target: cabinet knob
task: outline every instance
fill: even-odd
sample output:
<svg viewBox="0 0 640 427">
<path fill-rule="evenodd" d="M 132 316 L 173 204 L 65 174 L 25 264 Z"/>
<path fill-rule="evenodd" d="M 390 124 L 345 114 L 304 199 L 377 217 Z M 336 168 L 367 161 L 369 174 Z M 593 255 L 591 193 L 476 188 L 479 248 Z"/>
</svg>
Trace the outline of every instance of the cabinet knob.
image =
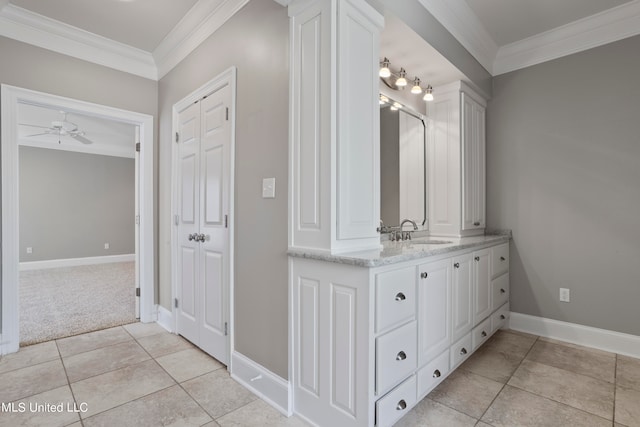
<svg viewBox="0 0 640 427">
<path fill-rule="evenodd" d="M 479 226 L 480 224 L 480 222 L 474 222 L 473 225 L 475 226 Z"/>
<path fill-rule="evenodd" d="M 439 378 L 441 376 L 441 372 L 437 369 L 436 369 L 433 374 L 433 378 Z"/>
<path fill-rule="evenodd" d="M 399 401 L 395 409 L 400 411 L 406 409 L 407 405 L 404 399 Z"/>
<path fill-rule="evenodd" d="M 505 320 L 506 318 L 504 314 L 501 314 L 500 317 L 501 320 Z"/>
<path fill-rule="evenodd" d="M 487 333 L 484 331 L 481 332 L 481 337 L 483 337 L 483 338 L 487 336 Z"/>
<path fill-rule="evenodd" d="M 422 272 L 421 274 L 420 272 L 420 277 L 424 279 L 428 277 L 428 273 L 426 272 Z"/>
<path fill-rule="evenodd" d="M 466 355 L 467 353 L 467 352 L 466 348 L 463 347 L 460 351 L 460 355 Z"/>
<path fill-rule="evenodd" d="M 479 261 L 480 259 L 480 257 L 479 256 L 475 256 L 474 260 L 475 258 L 475 261 Z"/>
<path fill-rule="evenodd" d="M 407 357 L 406 353 L 404 351 L 400 351 L 397 355 L 396 357 L 396 361 L 402 361 L 406 359 Z"/>
<path fill-rule="evenodd" d="M 401 292 L 398 292 L 395 297 L 395 301 L 402 301 L 406 300 L 406 296 Z"/>
<path fill-rule="evenodd" d="M 507 259 L 505 257 L 501 256 L 500 259 L 500 261 L 504 261 Z"/>
<path fill-rule="evenodd" d="M 188 240 L 190 241 L 194 241 L 192 240 L 196 239 L 197 234 L 189 234 L 188 236 Z"/>
<path fill-rule="evenodd" d="M 460 264 L 456 262 L 455 264 L 454 262 L 454 268 L 459 268 L 460 266 Z"/>
<path fill-rule="evenodd" d="M 501 288 L 500 291 L 500 293 L 503 293 L 501 294 L 506 293 L 505 289 Z"/>
</svg>

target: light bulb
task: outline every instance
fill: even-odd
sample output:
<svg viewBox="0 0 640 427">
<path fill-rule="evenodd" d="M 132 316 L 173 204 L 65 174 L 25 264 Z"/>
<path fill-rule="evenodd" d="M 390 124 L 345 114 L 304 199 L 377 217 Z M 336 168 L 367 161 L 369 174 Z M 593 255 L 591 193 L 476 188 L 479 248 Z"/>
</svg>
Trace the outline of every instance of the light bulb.
<svg viewBox="0 0 640 427">
<path fill-rule="evenodd" d="M 428 101 L 433 101 L 434 99 L 432 92 L 433 92 L 433 89 L 431 85 L 429 85 L 425 90 L 425 94 L 423 98 L 423 100 Z"/>
<path fill-rule="evenodd" d="M 411 93 L 414 94 L 419 94 L 422 92 L 422 88 L 420 86 L 420 79 L 416 77 L 413 82 L 413 86 L 411 90 Z"/>
<path fill-rule="evenodd" d="M 379 71 L 379 76 L 385 78 L 387 78 L 391 76 L 391 72 L 389 68 L 390 62 L 386 57 L 385 57 L 381 64 L 382 65 Z"/>
<path fill-rule="evenodd" d="M 399 74 L 399 78 L 395 81 L 396 86 L 401 87 L 403 87 L 407 85 L 406 75 L 406 71 L 402 68 L 401 67 Z"/>
<path fill-rule="evenodd" d="M 392 111 L 397 111 L 398 109 L 397 107 L 393 106 L 391 106 L 390 109 Z"/>
<path fill-rule="evenodd" d="M 395 109 L 399 109 L 403 107 L 402 104 L 398 103 L 399 102 L 394 102 L 393 105 L 394 108 L 395 106 Z"/>
</svg>

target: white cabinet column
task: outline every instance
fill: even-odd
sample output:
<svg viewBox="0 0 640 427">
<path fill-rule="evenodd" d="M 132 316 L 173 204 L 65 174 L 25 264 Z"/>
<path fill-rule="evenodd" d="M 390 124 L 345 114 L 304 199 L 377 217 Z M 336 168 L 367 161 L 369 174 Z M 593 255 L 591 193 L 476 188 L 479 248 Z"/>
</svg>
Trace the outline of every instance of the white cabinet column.
<svg viewBox="0 0 640 427">
<path fill-rule="evenodd" d="M 364 0 L 294 0 L 289 6 L 291 45 L 290 132 L 289 163 L 289 248 L 319 250 L 334 253 L 379 247 L 379 236 L 375 229 L 379 226 L 380 205 L 378 73 L 379 59 L 379 36 L 384 22 L 382 16 Z"/>
</svg>

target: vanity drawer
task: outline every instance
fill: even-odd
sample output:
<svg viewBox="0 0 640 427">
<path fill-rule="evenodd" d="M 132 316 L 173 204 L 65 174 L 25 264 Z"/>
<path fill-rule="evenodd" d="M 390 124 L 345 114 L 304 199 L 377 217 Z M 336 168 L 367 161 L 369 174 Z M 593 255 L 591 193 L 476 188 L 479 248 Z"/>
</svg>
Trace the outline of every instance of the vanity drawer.
<svg viewBox="0 0 640 427">
<path fill-rule="evenodd" d="M 455 343 L 452 346 L 450 350 L 450 368 L 454 369 L 465 360 L 469 357 L 472 351 L 472 335 L 473 334 L 469 333 L 463 337 Z"/>
<path fill-rule="evenodd" d="M 509 303 L 505 303 L 505 304 L 492 314 L 491 318 L 492 320 L 492 331 L 494 332 L 499 329 L 506 326 L 509 319 L 510 314 L 510 310 Z"/>
<path fill-rule="evenodd" d="M 509 244 L 505 243 L 491 248 L 491 277 L 496 277 L 502 274 L 507 272 L 509 268 Z"/>
<path fill-rule="evenodd" d="M 449 356 L 449 351 L 448 349 L 417 372 L 417 394 L 418 398 L 421 398 L 427 394 L 437 386 L 448 375 L 450 363 Z"/>
<path fill-rule="evenodd" d="M 509 287 L 509 274 L 508 272 L 492 280 L 492 306 L 493 310 L 494 310 L 501 306 L 509 300 Z"/>
<path fill-rule="evenodd" d="M 398 419 L 407 414 L 417 401 L 416 390 L 416 377 L 413 375 L 382 398 L 376 402 L 376 427 L 383 427 L 392 426 Z"/>
<path fill-rule="evenodd" d="M 381 395 L 401 381 L 414 371 L 417 367 L 417 327 L 415 321 L 400 328 L 381 336 L 376 339 L 376 394 Z"/>
<path fill-rule="evenodd" d="M 389 271 L 377 274 L 375 280 L 375 332 L 380 333 L 393 327 L 411 320 L 415 318 L 416 302 L 416 291 L 417 271 L 415 267 L 409 267 L 407 268 Z"/>
<path fill-rule="evenodd" d="M 472 350 L 474 351 L 490 337 L 492 333 L 492 321 L 491 316 L 482 322 L 472 330 Z"/>
</svg>

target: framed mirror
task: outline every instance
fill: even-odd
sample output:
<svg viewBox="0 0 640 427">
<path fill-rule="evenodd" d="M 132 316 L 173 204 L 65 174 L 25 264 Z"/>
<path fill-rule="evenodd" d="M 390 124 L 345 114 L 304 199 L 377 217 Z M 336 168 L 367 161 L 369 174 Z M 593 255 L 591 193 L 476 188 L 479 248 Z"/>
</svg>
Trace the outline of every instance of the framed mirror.
<svg viewBox="0 0 640 427">
<path fill-rule="evenodd" d="M 427 198 L 427 120 L 423 115 L 404 105 L 381 94 L 380 109 L 381 214 L 381 220 L 385 226 L 397 226 L 405 219 L 414 220 L 419 229 L 426 230 L 428 225 Z"/>
</svg>

